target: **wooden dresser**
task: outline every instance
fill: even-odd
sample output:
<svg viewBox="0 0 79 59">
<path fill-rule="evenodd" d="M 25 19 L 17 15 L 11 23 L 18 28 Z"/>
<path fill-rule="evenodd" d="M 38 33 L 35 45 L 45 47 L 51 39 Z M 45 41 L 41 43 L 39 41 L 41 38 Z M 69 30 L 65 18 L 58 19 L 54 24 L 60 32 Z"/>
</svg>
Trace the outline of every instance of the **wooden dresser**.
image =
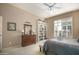
<svg viewBox="0 0 79 59">
<path fill-rule="evenodd" d="M 36 35 L 22 35 L 22 46 L 26 46 L 36 43 Z"/>
</svg>

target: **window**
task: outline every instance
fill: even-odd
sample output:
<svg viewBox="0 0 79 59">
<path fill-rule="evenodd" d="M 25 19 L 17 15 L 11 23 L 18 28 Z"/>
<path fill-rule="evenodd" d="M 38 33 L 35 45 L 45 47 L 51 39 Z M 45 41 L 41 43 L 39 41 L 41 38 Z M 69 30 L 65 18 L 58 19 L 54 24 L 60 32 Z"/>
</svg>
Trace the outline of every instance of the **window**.
<svg viewBox="0 0 79 59">
<path fill-rule="evenodd" d="M 69 18 L 65 18 L 60 20 L 55 20 L 54 23 L 54 37 L 69 37 L 67 38 L 72 37 L 72 18 L 71 17 L 67 17 Z"/>
</svg>

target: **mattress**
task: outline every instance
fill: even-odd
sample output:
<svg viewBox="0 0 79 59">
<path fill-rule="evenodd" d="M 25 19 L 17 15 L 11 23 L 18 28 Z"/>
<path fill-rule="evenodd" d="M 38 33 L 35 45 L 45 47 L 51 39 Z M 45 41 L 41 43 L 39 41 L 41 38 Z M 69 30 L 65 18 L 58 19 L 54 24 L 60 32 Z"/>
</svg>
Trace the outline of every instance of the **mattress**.
<svg viewBox="0 0 79 59">
<path fill-rule="evenodd" d="M 75 40 L 77 39 L 65 39 L 59 40 L 56 38 L 51 39 L 47 40 L 44 44 L 43 50 L 45 53 L 50 55 L 51 54 L 64 55 L 79 55 L 79 43 Z"/>
</svg>

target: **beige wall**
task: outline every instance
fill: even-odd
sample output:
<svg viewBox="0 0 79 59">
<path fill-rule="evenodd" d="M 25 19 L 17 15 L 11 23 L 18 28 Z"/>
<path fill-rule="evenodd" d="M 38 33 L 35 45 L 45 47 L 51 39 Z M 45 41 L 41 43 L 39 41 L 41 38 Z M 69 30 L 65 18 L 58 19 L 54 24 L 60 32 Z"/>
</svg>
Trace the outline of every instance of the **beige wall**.
<svg viewBox="0 0 79 59">
<path fill-rule="evenodd" d="M 33 27 L 33 29 L 36 33 L 36 24 L 38 17 L 35 16 L 27 12 L 16 7 L 12 6 L 8 4 L 0 4 L 0 16 L 4 17 L 3 18 L 3 41 L 2 39 L 3 43 L 3 48 L 17 45 L 21 45 L 21 37 L 22 33 L 21 32 L 23 28 L 23 24 L 25 24 L 25 22 L 31 22 L 31 23 Z M 16 23 L 16 31 L 7 31 L 7 22 L 12 22 Z"/>
<path fill-rule="evenodd" d="M 47 37 L 49 38 L 53 38 L 54 34 L 54 26 L 53 21 L 57 19 L 61 19 L 66 17 L 70 17 L 71 15 L 73 22 L 73 38 L 79 38 L 79 10 L 75 10 L 77 11 L 73 11 L 59 15 L 52 17 L 50 17 L 46 19 L 48 31 L 47 29 Z"/>
</svg>

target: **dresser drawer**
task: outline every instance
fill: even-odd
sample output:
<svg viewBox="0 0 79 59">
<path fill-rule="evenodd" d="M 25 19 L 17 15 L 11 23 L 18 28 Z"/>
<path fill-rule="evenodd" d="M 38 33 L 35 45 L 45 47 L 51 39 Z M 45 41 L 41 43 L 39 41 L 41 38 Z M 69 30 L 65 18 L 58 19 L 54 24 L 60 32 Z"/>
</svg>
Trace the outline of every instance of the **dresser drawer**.
<svg viewBox="0 0 79 59">
<path fill-rule="evenodd" d="M 25 46 L 30 45 L 36 43 L 36 35 L 25 35 L 23 36 L 22 37 L 22 46 Z"/>
</svg>

